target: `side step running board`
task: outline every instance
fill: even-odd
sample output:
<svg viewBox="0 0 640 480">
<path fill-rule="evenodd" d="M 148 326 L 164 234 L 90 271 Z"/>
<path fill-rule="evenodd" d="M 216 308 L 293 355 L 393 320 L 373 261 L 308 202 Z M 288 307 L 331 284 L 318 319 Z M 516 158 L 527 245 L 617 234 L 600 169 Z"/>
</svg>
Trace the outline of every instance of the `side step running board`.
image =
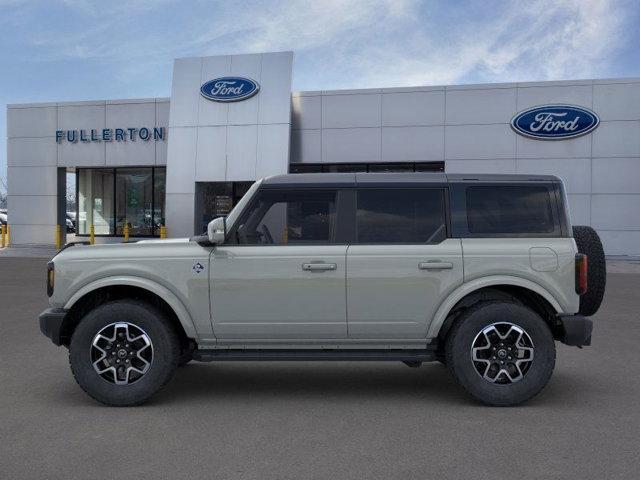
<svg viewBox="0 0 640 480">
<path fill-rule="evenodd" d="M 193 360 L 206 362 L 215 361 L 389 361 L 412 362 L 425 362 L 437 360 L 435 350 L 428 349 L 422 350 L 332 350 L 315 349 L 303 350 L 284 350 L 270 349 L 252 350 L 230 349 L 213 349 L 209 350 L 195 350 L 193 354 Z"/>
</svg>

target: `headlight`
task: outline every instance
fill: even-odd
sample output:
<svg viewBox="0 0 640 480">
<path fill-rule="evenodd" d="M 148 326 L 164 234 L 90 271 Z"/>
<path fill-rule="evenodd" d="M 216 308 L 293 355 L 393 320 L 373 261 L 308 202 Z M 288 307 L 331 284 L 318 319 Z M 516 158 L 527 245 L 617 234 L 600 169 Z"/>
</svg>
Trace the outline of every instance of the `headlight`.
<svg viewBox="0 0 640 480">
<path fill-rule="evenodd" d="M 54 289 L 55 279 L 55 275 L 54 262 L 48 262 L 47 267 L 47 293 L 48 297 L 51 297 L 53 293 Z"/>
</svg>

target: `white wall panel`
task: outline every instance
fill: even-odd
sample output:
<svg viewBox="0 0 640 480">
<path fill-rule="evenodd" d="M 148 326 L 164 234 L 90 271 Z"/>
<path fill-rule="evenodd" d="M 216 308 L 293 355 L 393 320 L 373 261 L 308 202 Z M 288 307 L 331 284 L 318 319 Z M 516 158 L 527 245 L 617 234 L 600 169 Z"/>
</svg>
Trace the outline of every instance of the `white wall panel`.
<svg viewBox="0 0 640 480">
<path fill-rule="evenodd" d="M 640 157 L 640 121 L 614 121 L 612 122 L 602 122 L 599 126 L 593 133 L 593 157 Z"/>
<path fill-rule="evenodd" d="M 291 124 L 291 90 L 292 74 L 293 52 L 277 52 L 262 55 L 261 86 L 261 91 L 256 98 L 259 102 L 259 109 L 258 124 Z"/>
<path fill-rule="evenodd" d="M 37 167 L 23 167 L 9 166 L 7 170 L 7 174 L 11 181 L 8 186 L 8 195 L 57 195 L 57 166 L 45 167 L 41 166 Z"/>
<path fill-rule="evenodd" d="M 229 112 L 228 115 L 228 125 L 253 125 L 258 123 L 258 110 L 260 93 L 250 98 L 242 101 L 228 103 Z M 231 76 L 246 77 L 261 83 L 261 73 L 262 55 L 258 54 L 253 54 L 249 55 L 233 55 L 231 63 Z M 201 100 L 211 103 L 216 103 L 207 100 L 203 98 Z"/>
<path fill-rule="evenodd" d="M 322 128 L 328 128 L 376 127 L 381 125 L 381 96 L 378 94 L 356 94 L 352 95 L 322 95 Z"/>
<path fill-rule="evenodd" d="M 244 181 L 255 180 L 256 176 L 257 144 L 257 125 L 239 126 L 233 126 L 229 125 L 227 132 L 227 163 L 226 180 L 231 181 Z"/>
<path fill-rule="evenodd" d="M 420 127 L 386 127 L 382 128 L 381 150 L 381 161 L 409 161 L 444 160 L 444 126 L 434 126 L 428 127 L 422 126 Z"/>
<path fill-rule="evenodd" d="M 8 195 L 8 201 L 9 221 L 10 225 L 45 225 L 50 224 L 55 225 L 57 220 L 57 195 Z"/>
<path fill-rule="evenodd" d="M 602 121 L 613 120 L 640 120 L 640 82 L 636 83 L 601 85 L 594 85 L 593 90 L 593 107 Z"/>
<path fill-rule="evenodd" d="M 57 107 L 52 106 L 48 107 L 28 108 L 7 108 L 7 137 L 55 137 L 55 133 L 57 129 Z"/>
<path fill-rule="evenodd" d="M 640 215 L 638 215 L 638 207 L 640 204 L 640 195 L 626 194 L 613 195 L 607 194 L 598 194 L 592 196 L 591 202 L 591 212 L 592 226 L 597 229 L 610 230 L 640 230 Z"/>
<path fill-rule="evenodd" d="M 471 90 L 448 90 L 446 94 L 446 125 L 459 124 L 475 124 L 508 123 L 516 112 L 516 88 L 495 88 L 493 89 Z"/>
<path fill-rule="evenodd" d="M 320 163 L 322 160 L 322 149 L 321 145 L 322 131 L 318 129 L 316 130 L 291 130 L 291 150 L 290 157 L 292 163 L 304 162 L 305 163 Z"/>
<path fill-rule="evenodd" d="M 84 142 L 70 143 L 65 141 L 57 145 L 58 166 L 77 167 L 91 167 L 104 166 L 106 161 L 105 150 L 105 142 Z"/>
<path fill-rule="evenodd" d="M 202 62 L 202 58 L 183 58 L 174 60 L 170 113 L 170 126 L 195 126 L 198 121 L 198 103 L 201 96 L 200 94 Z"/>
<path fill-rule="evenodd" d="M 407 126 L 440 125 L 444 124 L 445 91 L 429 91 L 427 92 L 418 92 L 386 93 L 381 96 L 381 118 L 382 126 Z"/>
<path fill-rule="evenodd" d="M 514 133 L 513 135 L 517 138 L 517 154 L 518 158 L 578 158 L 591 156 L 591 134 L 571 139 L 559 140 L 543 140 L 531 139 Z"/>
<path fill-rule="evenodd" d="M 193 193 L 190 194 L 166 193 L 166 224 L 168 237 L 188 237 L 193 235 L 194 229 L 194 219 L 195 197 Z"/>
<path fill-rule="evenodd" d="M 503 173 L 508 174 L 515 173 L 515 160 L 511 159 L 506 159 L 504 160 L 447 160 L 445 164 L 445 171 L 448 173 L 468 173 L 472 174 L 495 173 Z"/>
<path fill-rule="evenodd" d="M 515 134 L 512 133 L 509 125 L 493 124 L 495 125 L 479 125 L 445 126 L 445 155 L 447 159 L 485 159 L 516 158 L 516 143 Z"/>
<path fill-rule="evenodd" d="M 322 132 L 322 161 L 330 163 L 335 162 L 371 162 L 380 161 L 381 157 L 380 147 L 381 143 L 381 128 L 351 128 L 349 129 L 324 129 Z"/>
<path fill-rule="evenodd" d="M 48 137 L 28 138 L 9 138 L 7 141 L 7 162 L 8 166 L 39 166 L 44 167 L 57 165 L 57 147 L 54 137 Z"/>
<path fill-rule="evenodd" d="M 172 193 L 186 193 L 193 194 L 195 190 L 195 167 L 196 141 L 197 133 L 195 128 L 183 128 L 178 127 L 170 129 L 171 140 L 168 145 L 168 158 L 174 158 L 173 162 L 168 163 L 167 168 L 167 183 L 166 188 L 167 194 Z"/>
<path fill-rule="evenodd" d="M 535 106 L 557 103 L 577 105 L 591 108 L 593 99 L 592 90 L 592 86 L 589 84 L 585 85 L 573 85 L 553 86 L 549 85 L 528 87 L 518 87 L 517 98 L 517 109 L 520 111 Z"/>
<path fill-rule="evenodd" d="M 226 146 L 227 126 L 217 126 L 215 127 L 199 127 L 197 137 L 197 149 L 195 169 L 195 181 L 199 182 L 214 181 L 220 181 L 225 179 L 227 163 L 226 160 Z"/>
<path fill-rule="evenodd" d="M 598 230 L 598 233 L 603 243 L 605 254 L 610 255 L 631 255 L 636 256 L 640 255 L 640 231 L 614 231 Z"/>
<path fill-rule="evenodd" d="M 33 225 L 26 225 L 12 224 L 11 229 L 11 243 L 14 245 L 55 245 L 55 234 L 56 230 L 55 219 L 51 222 L 53 223 Z"/>
<path fill-rule="evenodd" d="M 591 160 L 588 158 L 581 158 L 577 159 L 569 158 L 559 158 L 557 159 L 531 159 L 517 160 L 516 165 L 516 169 L 517 173 L 558 175 L 563 180 L 568 193 L 573 194 L 591 193 Z"/>
<path fill-rule="evenodd" d="M 105 126 L 105 114 L 106 102 L 101 102 L 97 104 L 67 105 L 58 107 L 58 130 L 84 130 L 88 135 L 91 129 L 96 129 L 99 133 Z M 124 128 L 133 125 L 126 125 Z"/>
<path fill-rule="evenodd" d="M 290 129 L 288 124 L 272 124 L 268 125 L 258 125 L 257 138 L 257 158 L 255 179 L 273 175 L 279 175 L 288 173 L 289 163 L 289 150 L 290 140 L 289 135 Z"/>
<path fill-rule="evenodd" d="M 197 86 L 189 88 L 197 91 L 197 107 L 198 115 L 196 124 L 204 126 L 226 125 L 228 122 L 229 103 L 211 101 L 203 97 L 200 93 L 200 89 L 201 85 L 213 79 L 231 75 L 231 70 L 232 56 L 202 57 L 202 68 Z"/>
<path fill-rule="evenodd" d="M 590 202 L 591 196 L 587 194 L 569 194 L 568 197 L 571 221 L 572 225 L 590 225 L 591 221 L 591 207 Z"/>
<path fill-rule="evenodd" d="M 322 121 L 321 96 L 294 96 L 292 99 L 292 129 L 317 129 L 321 128 Z"/>
<path fill-rule="evenodd" d="M 593 161 L 592 181 L 594 193 L 640 193 L 640 157 L 634 158 L 594 158 Z"/>
<path fill-rule="evenodd" d="M 167 155 L 169 116 L 170 106 L 169 102 L 156 102 L 156 126 L 165 128 L 164 132 L 165 136 L 164 141 L 155 141 L 155 164 L 159 166 L 164 166 L 167 162 Z"/>
</svg>

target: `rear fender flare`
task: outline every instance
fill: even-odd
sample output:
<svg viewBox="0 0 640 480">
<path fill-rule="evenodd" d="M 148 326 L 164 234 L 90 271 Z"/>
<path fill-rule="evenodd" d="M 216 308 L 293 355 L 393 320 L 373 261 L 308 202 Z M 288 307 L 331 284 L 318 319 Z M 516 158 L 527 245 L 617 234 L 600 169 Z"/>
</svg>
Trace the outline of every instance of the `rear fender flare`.
<svg viewBox="0 0 640 480">
<path fill-rule="evenodd" d="M 437 337 L 442 327 L 450 312 L 458 302 L 468 295 L 477 290 L 487 287 L 505 285 L 522 287 L 532 291 L 543 297 L 555 309 L 557 313 L 563 313 L 563 308 L 550 292 L 538 284 L 529 280 L 520 277 L 510 276 L 490 276 L 473 280 L 467 283 L 464 283 L 451 293 L 440 305 L 434 316 L 427 333 L 427 338 L 433 338 Z"/>
</svg>

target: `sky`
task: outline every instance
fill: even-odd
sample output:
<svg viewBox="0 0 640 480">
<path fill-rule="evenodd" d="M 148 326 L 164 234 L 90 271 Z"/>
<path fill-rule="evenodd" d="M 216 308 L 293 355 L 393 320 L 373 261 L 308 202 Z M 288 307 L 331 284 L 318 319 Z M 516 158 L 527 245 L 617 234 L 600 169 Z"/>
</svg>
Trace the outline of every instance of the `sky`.
<svg viewBox="0 0 640 480">
<path fill-rule="evenodd" d="M 361 0 L 269 1 L 111 0 L 0 0 L 0 108 L 6 112 L 6 104 L 16 103 L 170 96 L 173 59 L 179 57 L 294 50 L 293 90 L 308 90 L 622 77 L 640 77 L 640 0 L 481 0 L 473 1 Z M 6 113 L 0 115 L 0 179 L 6 179 Z"/>
</svg>

